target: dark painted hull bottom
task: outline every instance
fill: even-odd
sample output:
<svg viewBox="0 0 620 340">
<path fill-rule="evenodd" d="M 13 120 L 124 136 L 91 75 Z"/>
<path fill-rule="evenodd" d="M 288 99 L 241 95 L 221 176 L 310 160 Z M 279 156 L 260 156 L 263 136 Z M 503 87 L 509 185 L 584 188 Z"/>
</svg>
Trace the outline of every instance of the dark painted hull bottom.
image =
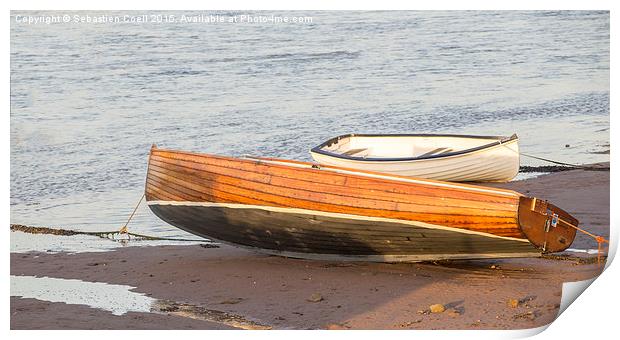
<svg viewBox="0 0 620 340">
<path fill-rule="evenodd" d="M 178 202 L 169 203 L 150 202 L 149 207 L 160 218 L 170 224 L 198 236 L 275 255 L 299 258 L 331 260 L 348 260 L 390 262 L 414 262 L 448 259 L 502 258 L 507 257 L 536 257 L 541 252 L 528 242 L 516 239 L 499 237 L 489 234 L 470 232 L 422 223 L 318 212 L 304 210 L 236 205 L 188 203 L 184 206 Z"/>
</svg>

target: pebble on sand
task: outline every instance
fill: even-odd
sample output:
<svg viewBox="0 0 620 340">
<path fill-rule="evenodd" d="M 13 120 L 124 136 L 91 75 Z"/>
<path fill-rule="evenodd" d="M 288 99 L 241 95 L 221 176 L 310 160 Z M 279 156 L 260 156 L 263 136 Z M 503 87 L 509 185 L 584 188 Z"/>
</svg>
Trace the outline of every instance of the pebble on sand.
<svg viewBox="0 0 620 340">
<path fill-rule="evenodd" d="M 333 324 L 328 324 L 326 328 L 328 329 L 326 330 L 345 330 L 351 328 L 345 325 L 336 323 L 331 323 Z"/>
<path fill-rule="evenodd" d="M 452 317 L 456 317 L 461 315 L 459 311 L 454 309 L 452 309 L 448 311 L 448 315 Z"/>
<path fill-rule="evenodd" d="M 402 323 L 398 325 L 400 328 L 404 328 L 412 326 L 414 324 L 421 323 L 422 321 L 422 319 L 418 319 L 416 320 L 410 321 Z"/>
<path fill-rule="evenodd" d="M 309 302 L 319 302 L 324 300 L 324 299 L 320 293 L 314 293 L 306 300 Z"/>
<path fill-rule="evenodd" d="M 235 304 L 239 303 L 245 299 L 242 298 L 231 298 L 220 302 L 220 304 Z"/>
<path fill-rule="evenodd" d="M 431 313 L 443 313 L 445 310 L 445 306 L 441 304 L 434 304 L 429 307 Z"/>
<path fill-rule="evenodd" d="M 515 299 L 509 299 L 508 301 L 508 305 L 512 308 L 517 308 L 519 305 L 519 300 Z"/>
</svg>

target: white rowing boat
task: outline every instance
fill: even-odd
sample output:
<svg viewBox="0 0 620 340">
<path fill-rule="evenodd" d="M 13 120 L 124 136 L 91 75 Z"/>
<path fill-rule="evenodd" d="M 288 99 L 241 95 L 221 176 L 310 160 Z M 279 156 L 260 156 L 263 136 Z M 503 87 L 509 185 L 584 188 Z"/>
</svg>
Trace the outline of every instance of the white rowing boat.
<svg viewBox="0 0 620 340">
<path fill-rule="evenodd" d="M 518 139 L 516 133 L 509 137 L 435 134 L 350 134 L 335 137 L 311 149 L 310 153 L 315 161 L 321 164 L 401 175 L 446 181 L 465 182 L 507 182 L 514 178 L 520 169 Z"/>
</svg>

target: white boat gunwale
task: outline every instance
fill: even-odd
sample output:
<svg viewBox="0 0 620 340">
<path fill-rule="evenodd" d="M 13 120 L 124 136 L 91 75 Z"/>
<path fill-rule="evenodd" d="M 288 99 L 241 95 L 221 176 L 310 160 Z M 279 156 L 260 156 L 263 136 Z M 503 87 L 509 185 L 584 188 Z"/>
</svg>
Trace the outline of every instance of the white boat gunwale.
<svg viewBox="0 0 620 340">
<path fill-rule="evenodd" d="M 312 148 L 310 152 L 341 159 L 350 160 L 370 162 L 390 162 L 409 161 L 424 160 L 440 158 L 447 158 L 453 156 L 463 155 L 479 151 L 515 141 L 518 141 L 518 135 L 514 134 L 510 136 L 486 136 L 470 135 L 448 134 L 346 134 L 334 137 Z M 476 139 L 485 139 L 494 140 L 493 142 L 472 148 L 444 153 L 440 154 L 405 157 L 368 157 L 354 156 L 327 151 L 323 148 L 338 142 L 342 139 L 353 137 L 441 137 L 463 138 Z"/>
</svg>

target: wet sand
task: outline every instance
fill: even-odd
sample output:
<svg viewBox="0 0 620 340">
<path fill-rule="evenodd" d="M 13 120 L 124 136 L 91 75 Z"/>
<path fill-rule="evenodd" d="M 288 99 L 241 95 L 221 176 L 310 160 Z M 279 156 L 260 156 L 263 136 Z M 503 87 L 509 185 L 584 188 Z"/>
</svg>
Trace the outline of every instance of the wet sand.
<svg viewBox="0 0 620 340">
<path fill-rule="evenodd" d="M 214 329 L 231 328 L 225 320 L 210 320 L 212 312 L 224 312 L 276 329 L 516 329 L 540 327 L 553 321 L 559 310 L 562 282 L 584 280 L 596 276 L 602 268 L 592 261 L 592 255 L 570 254 L 564 257 L 470 261 L 448 261 L 437 263 L 396 264 L 311 261 L 268 256 L 227 246 L 208 248 L 193 246 L 129 247 L 104 253 L 58 254 L 39 253 L 11 254 L 11 274 L 44 276 L 136 286 L 135 291 L 175 304 L 190 304 L 196 313 L 181 313 L 172 308 L 170 313 L 130 313 L 120 316 L 83 306 L 44 302 L 31 299 L 11 298 L 11 329 L 69 329 L 74 328 L 107 329 L 162 328 L 169 329 Z M 494 185 L 549 199 L 575 216 L 588 230 L 609 237 L 609 172 L 576 170 L 556 173 L 525 181 Z M 596 242 L 579 235 L 571 248 L 596 248 Z M 431 313 L 428 306 L 441 303 L 447 309 L 441 313 Z"/>
<path fill-rule="evenodd" d="M 79 305 L 72 305 L 42 301 L 34 299 L 27 299 L 16 297 L 11 297 L 11 329 L 33 329 L 37 330 L 48 329 L 77 329 L 81 330 L 98 329 L 170 329 L 173 324 L 174 328 L 185 329 L 234 329 L 233 327 L 211 322 L 170 315 L 147 313 L 130 312 L 121 316 L 114 315 L 106 311 Z M 50 316 L 54 316 L 49 322 Z"/>
</svg>

